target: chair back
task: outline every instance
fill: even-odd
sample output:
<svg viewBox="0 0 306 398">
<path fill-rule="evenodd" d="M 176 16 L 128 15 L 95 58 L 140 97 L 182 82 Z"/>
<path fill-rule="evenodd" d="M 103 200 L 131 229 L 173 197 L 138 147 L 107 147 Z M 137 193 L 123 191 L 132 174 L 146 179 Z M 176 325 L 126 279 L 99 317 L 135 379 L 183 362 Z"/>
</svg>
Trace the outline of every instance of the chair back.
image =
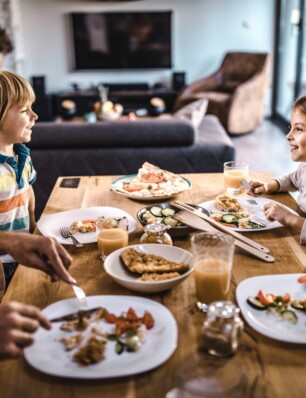
<svg viewBox="0 0 306 398">
<path fill-rule="evenodd" d="M 228 52 L 225 56 L 221 65 L 220 70 L 222 74 L 222 81 L 220 91 L 231 92 L 242 83 L 248 80 L 258 73 L 262 73 L 266 74 L 268 71 L 268 63 L 269 53 L 260 53 L 238 52 Z"/>
</svg>

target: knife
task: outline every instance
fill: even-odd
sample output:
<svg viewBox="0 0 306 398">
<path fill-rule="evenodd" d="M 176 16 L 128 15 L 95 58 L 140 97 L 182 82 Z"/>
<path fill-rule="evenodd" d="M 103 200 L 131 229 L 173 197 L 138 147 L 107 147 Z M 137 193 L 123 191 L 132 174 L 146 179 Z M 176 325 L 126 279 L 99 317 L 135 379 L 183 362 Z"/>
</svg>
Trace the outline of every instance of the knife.
<svg viewBox="0 0 306 398">
<path fill-rule="evenodd" d="M 76 320 L 82 318 L 88 318 L 96 311 L 102 307 L 96 307 L 91 309 L 85 310 L 79 310 L 79 311 L 68 314 L 65 315 L 57 318 L 49 319 L 50 322 L 59 322 Z"/>
<path fill-rule="evenodd" d="M 250 191 L 254 191 L 254 188 L 247 180 L 243 179 L 241 181 L 241 185 L 246 188 L 252 190 Z"/>
</svg>

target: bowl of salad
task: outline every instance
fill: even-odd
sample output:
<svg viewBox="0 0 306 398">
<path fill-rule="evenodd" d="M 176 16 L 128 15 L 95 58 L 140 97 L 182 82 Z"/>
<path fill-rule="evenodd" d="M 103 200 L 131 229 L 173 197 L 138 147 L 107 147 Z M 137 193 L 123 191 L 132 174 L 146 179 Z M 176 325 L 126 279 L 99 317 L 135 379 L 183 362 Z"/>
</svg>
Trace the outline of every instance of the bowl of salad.
<svg viewBox="0 0 306 398">
<path fill-rule="evenodd" d="M 180 209 L 176 208 L 168 203 L 160 203 L 145 207 L 139 210 L 137 214 L 137 218 L 143 226 L 154 223 L 159 222 L 164 224 L 168 226 L 168 233 L 172 236 L 176 237 L 181 236 L 185 236 L 194 230 L 174 218 L 176 213 L 180 212 Z"/>
</svg>

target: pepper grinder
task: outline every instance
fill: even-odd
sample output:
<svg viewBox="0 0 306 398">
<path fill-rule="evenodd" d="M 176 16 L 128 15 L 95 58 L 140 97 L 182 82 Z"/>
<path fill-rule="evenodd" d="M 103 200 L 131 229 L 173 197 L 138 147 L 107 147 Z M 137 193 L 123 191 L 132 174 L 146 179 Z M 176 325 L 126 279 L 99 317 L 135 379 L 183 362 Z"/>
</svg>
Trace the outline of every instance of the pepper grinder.
<svg viewBox="0 0 306 398">
<path fill-rule="evenodd" d="M 229 301 L 217 301 L 210 304 L 207 311 L 207 318 L 203 325 L 202 330 L 201 340 L 203 348 L 207 350 L 209 354 L 216 356 L 223 357 L 233 355 L 238 349 L 240 339 L 243 329 L 243 322 L 240 317 L 240 309 L 233 303 Z"/>
</svg>

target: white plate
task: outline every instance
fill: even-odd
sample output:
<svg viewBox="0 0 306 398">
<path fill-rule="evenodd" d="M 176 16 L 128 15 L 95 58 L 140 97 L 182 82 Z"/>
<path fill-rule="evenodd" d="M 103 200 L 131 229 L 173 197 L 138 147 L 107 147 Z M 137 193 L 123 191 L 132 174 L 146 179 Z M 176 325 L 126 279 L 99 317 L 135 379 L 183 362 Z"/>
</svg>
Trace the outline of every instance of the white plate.
<svg viewBox="0 0 306 398">
<path fill-rule="evenodd" d="M 137 280 L 137 276 L 129 271 L 123 264 L 120 258 L 120 254 L 127 248 L 118 249 L 107 257 L 104 263 L 104 269 L 117 283 L 131 290 L 147 293 L 151 293 L 158 292 L 170 289 L 179 284 L 190 275 L 193 271 L 192 255 L 188 252 L 177 247 L 159 244 L 142 244 L 138 245 L 130 246 L 143 253 L 148 253 L 164 257 L 168 260 L 178 263 L 189 263 L 189 270 L 185 273 L 178 277 L 163 281 L 147 282 Z"/>
<path fill-rule="evenodd" d="M 267 226 L 260 229 L 252 229 L 233 227 L 227 227 L 230 229 L 241 232 L 243 231 L 248 232 L 255 232 L 277 228 L 282 227 L 282 226 L 278 221 L 271 222 L 267 220 L 262 209 L 264 205 L 271 202 L 278 203 L 278 202 L 272 200 L 267 198 L 262 197 L 258 197 L 254 198 L 250 196 L 242 196 L 236 198 L 239 203 L 246 209 L 246 211 L 253 215 L 254 219 L 262 223 Z M 198 205 L 210 211 L 217 211 L 221 213 L 221 211 L 217 208 L 215 204 L 215 200 L 204 202 Z M 251 199 L 255 199 L 259 205 L 251 205 L 246 201 Z M 288 207 L 283 205 L 285 207 L 293 213 L 297 215 L 297 213 Z"/>
<path fill-rule="evenodd" d="M 75 220 L 96 219 L 102 216 L 109 217 L 127 217 L 129 224 L 129 233 L 133 232 L 137 228 L 137 224 L 136 220 L 123 210 L 111 207 L 91 207 L 89 208 L 83 208 L 60 212 L 45 216 L 38 220 L 37 225 L 40 232 L 45 236 L 55 237 L 61 244 L 73 244 L 71 239 L 65 239 L 61 236 L 60 227 L 65 226 L 70 226 Z M 83 244 L 95 242 L 97 241 L 95 230 L 94 232 L 82 233 L 76 233 L 74 236 Z"/>
<path fill-rule="evenodd" d="M 272 293 L 278 295 L 289 293 L 293 299 L 306 299 L 306 284 L 301 284 L 296 280 L 303 274 L 284 274 L 282 275 L 273 275 L 259 276 L 246 279 L 239 284 L 236 290 L 236 297 L 243 316 L 247 323 L 258 332 L 268 337 L 285 342 L 306 344 L 306 313 L 298 310 L 294 310 L 298 317 L 298 324 L 292 324 L 291 322 L 278 319 L 276 314 L 269 314 L 264 310 L 257 310 L 251 307 L 247 302 L 248 296 L 256 296 L 260 289 L 267 293 Z"/>
<path fill-rule="evenodd" d="M 63 345 L 58 340 L 68 333 L 59 329 L 60 322 L 54 323 L 51 332 L 41 328 L 34 334 L 34 344 L 23 351 L 27 361 L 32 367 L 42 372 L 56 376 L 83 379 L 99 379 L 126 376 L 141 373 L 153 369 L 167 360 L 174 352 L 177 346 L 178 332 L 176 322 L 171 312 L 164 306 L 155 301 L 140 297 L 126 296 L 109 296 L 87 296 L 88 308 L 93 308 L 97 306 L 103 306 L 113 313 L 118 315 L 132 307 L 140 317 L 146 309 L 151 313 L 155 321 L 154 327 L 147 332 L 147 339 L 137 352 L 130 353 L 125 352 L 120 355 L 115 353 L 115 342 L 108 341 L 105 353 L 105 358 L 101 363 L 82 367 L 71 360 L 74 350 L 66 352 Z M 49 318 L 60 316 L 79 310 L 76 299 L 72 298 L 53 303 L 42 311 Z M 101 321 L 99 326 L 105 330 L 111 331 L 113 326 Z"/>
<path fill-rule="evenodd" d="M 172 195 L 164 195 L 158 196 L 154 195 L 148 196 L 139 196 L 130 194 L 116 190 L 116 184 L 121 181 L 128 182 L 137 176 L 137 174 L 128 174 L 130 175 L 123 176 L 118 178 L 113 181 L 111 185 L 111 189 L 116 193 L 129 198 L 141 201 L 144 201 L 159 200 L 171 198 L 186 190 L 186 189 L 184 189 L 179 192 L 171 194 Z M 180 177 L 188 183 L 188 189 L 190 189 L 191 185 L 192 185 L 190 180 L 185 177 L 182 176 Z"/>
</svg>

